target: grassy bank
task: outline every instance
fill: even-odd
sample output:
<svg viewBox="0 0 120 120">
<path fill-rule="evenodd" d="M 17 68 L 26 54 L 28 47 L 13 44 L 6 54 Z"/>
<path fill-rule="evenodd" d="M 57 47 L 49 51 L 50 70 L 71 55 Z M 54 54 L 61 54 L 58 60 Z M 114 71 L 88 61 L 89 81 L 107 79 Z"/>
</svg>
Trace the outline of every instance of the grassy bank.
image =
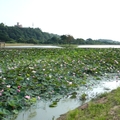
<svg viewBox="0 0 120 120">
<path fill-rule="evenodd" d="M 42 46 L 52 46 L 50 45 L 55 46 L 59 46 L 65 48 L 76 48 L 77 46 L 78 45 L 74 45 L 70 44 L 71 45 L 67 44 L 58 44 L 54 45 L 50 44 L 34 44 L 20 43 L 5 43 L 5 46 L 35 46 L 33 45 Z"/>
<path fill-rule="evenodd" d="M 31 46 L 36 44 L 32 44 L 22 43 L 5 43 L 5 46 Z"/>
<path fill-rule="evenodd" d="M 61 117 L 56 120 L 120 120 L 120 88 L 117 89 L 112 91 L 111 93 L 107 93 L 103 94 L 96 99 L 91 101 L 92 102 L 87 103 L 80 107 L 79 107 L 76 109 L 68 112 L 67 114 L 61 115 Z"/>
</svg>

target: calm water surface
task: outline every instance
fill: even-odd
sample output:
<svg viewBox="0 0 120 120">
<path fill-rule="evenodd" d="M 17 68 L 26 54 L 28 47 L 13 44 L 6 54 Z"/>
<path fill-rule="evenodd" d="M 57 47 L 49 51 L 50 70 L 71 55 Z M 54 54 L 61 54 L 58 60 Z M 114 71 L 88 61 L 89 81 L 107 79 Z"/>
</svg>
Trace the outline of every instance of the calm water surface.
<svg viewBox="0 0 120 120">
<path fill-rule="evenodd" d="M 37 46 L 5 46 L 5 48 L 61 48 L 63 47 L 55 46 L 39 46 L 35 45 Z"/>
<path fill-rule="evenodd" d="M 120 48 L 120 45 L 80 45 L 76 48 Z M 40 46 L 34 45 L 36 46 L 5 46 L 5 48 L 61 48 L 63 47 L 55 46 L 51 46 L 53 45 L 49 46 L 51 45 L 47 46 Z"/>
<path fill-rule="evenodd" d="M 78 48 L 120 48 L 120 45 L 79 45 Z"/>
<path fill-rule="evenodd" d="M 86 85 L 79 88 L 79 90 L 77 90 L 77 97 L 75 99 L 71 99 L 70 96 L 62 99 L 59 101 L 57 107 L 51 108 L 48 106 L 52 103 L 49 101 L 41 101 L 37 102 L 35 106 L 32 106 L 29 110 L 25 111 L 22 111 L 18 116 L 16 120 L 52 120 L 53 117 L 58 118 L 60 115 L 65 113 L 69 111 L 70 110 L 77 108 L 77 107 L 82 105 L 82 104 L 87 102 L 91 100 L 91 99 L 96 97 L 100 94 L 106 92 L 110 92 L 112 90 L 118 88 L 116 87 L 120 87 L 120 79 L 117 79 L 116 81 L 116 74 L 114 74 L 110 76 L 112 77 L 106 77 L 108 76 L 101 77 L 101 80 L 93 80 L 95 79 L 91 77 L 89 80 L 90 82 Z M 85 101 L 81 101 L 80 98 L 80 96 L 84 93 L 88 94 L 87 95 L 87 100 Z"/>
</svg>

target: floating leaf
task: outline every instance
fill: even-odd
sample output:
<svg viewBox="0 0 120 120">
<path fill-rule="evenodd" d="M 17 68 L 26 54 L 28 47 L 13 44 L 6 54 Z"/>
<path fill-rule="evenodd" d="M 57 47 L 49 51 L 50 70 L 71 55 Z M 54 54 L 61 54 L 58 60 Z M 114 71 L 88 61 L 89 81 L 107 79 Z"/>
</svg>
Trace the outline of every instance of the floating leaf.
<svg viewBox="0 0 120 120">
<path fill-rule="evenodd" d="M 57 105 L 57 101 L 53 101 L 53 103 L 48 106 L 50 107 L 56 107 Z"/>
<path fill-rule="evenodd" d="M 14 115 L 15 114 L 18 114 L 20 112 L 17 110 L 13 110 Z"/>
</svg>

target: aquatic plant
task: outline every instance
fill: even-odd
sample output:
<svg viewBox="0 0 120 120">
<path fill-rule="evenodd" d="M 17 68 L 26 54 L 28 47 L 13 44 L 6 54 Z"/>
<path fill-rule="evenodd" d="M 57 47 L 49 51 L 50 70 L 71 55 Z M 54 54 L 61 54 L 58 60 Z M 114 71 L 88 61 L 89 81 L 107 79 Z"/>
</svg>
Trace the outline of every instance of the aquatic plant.
<svg viewBox="0 0 120 120">
<path fill-rule="evenodd" d="M 68 95 L 73 91 L 75 91 L 78 87 L 86 84 L 86 79 L 91 75 L 96 77 L 96 80 L 101 80 L 96 76 L 105 74 L 103 73 L 119 73 L 120 71 L 120 49 L 81 49 L 73 48 L 75 49 L 70 48 L 72 49 L 2 49 L 0 52 L 0 104 L 1 108 L 0 109 L 0 119 L 6 118 L 8 115 L 12 115 L 16 114 L 17 115 L 19 110 L 24 109 L 34 103 L 39 99 L 42 100 L 42 99 L 47 100 L 52 99 L 57 95 L 61 95 L 61 97 Z M 118 74 L 118 78 L 120 77 L 119 74 Z"/>
<path fill-rule="evenodd" d="M 80 99 L 82 100 L 86 100 L 86 98 L 87 94 L 85 93 L 82 94 Z"/>
</svg>

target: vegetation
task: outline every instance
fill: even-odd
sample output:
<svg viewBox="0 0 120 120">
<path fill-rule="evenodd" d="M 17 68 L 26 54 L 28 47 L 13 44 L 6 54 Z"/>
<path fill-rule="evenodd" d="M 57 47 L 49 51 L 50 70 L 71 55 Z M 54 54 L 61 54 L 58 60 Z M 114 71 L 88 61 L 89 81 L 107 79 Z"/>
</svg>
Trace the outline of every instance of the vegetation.
<svg viewBox="0 0 120 120">
<path fill-rule="evenodd" d="M 42 44 L 69 44 L 67 45 L 73 44 L 77 45 L 82 44 L 82 45 L 87 44 L 114 44 L 118 45 L 119 44 L 120 46 L 120 42 L 116 42 L 116 41 L 100 39 L 98 40 L 93 40 L 90 38 L 89 38 L 85 40 L 81 38 L 76 38 L 76 39 L 71 35 L 61 35 L 61 36 L 56 34 L 52 34 L 45 32 L 44 33 L 41 29 L 37 28 L 27 28 L 16 26 L 6 26 L 2 23 L 0 23 L 0 41 L 3 41 L 7 43 L 25 43 Z"/>
<path fill-rule="evenodd" d="M 105 93 L 100 96 L 96 99 L 95 99 L 88 103 L 83 105 L 83 106 L 77 108 L 77 109 L 70 111 L 66 114 L 65 114 L 56 120 L 119 120 L 120 118 L 120 88 L 119 88 L 115 90 L 114 90 L 110 93 Z"/>
<path fill-rule="evenodd" d="M 5 42 L 12 43 L 29 43 L 38 44 L 38 43 L 40 44 L 44 43 L 49 39 L 53 37 L 57 37 L 56 38 L 60 36 L 53 34 L 51 34 L 46 32 L 42 32 L 42 30 L 38 28 L 29 28 L 31 27 L 27 28 L 23 28 L 15 26 L 5 26 L 2 22 L 0 25 L 0 40 Z"/>
<path fill-rule="evenodd" d="M 0 88 L 0 119 L 6 120 L 7 119 L 8 120 L 8 116 L 18 114 L 19 110 L 24 109 L 34 103 L 39 99 L 42 99 L 47 100 L 51 99 L 53 102 L 50 106 L 50 107 L 54 107 L 57 105 L 58 99 L 54 99 L 56 95 L 61 95 L 61 97 L 65 96 L 72 93 L 73 97 L 75 97 L 76 93 L 76 89 L 80 86 L 86 84 L 86 80 L 89 75 L 92 75 L 96 77 L 96 76 L 101 75 L 104 73 L 112 73 L 119 72 L 120 70 L 120 61 L 119 63 L 120 57 L 120 49 L 109 48 L 109 49 L 80 49 L 75 48 L 71 49 L 65 48 L 67 49 L 55 49 L 51 48 L 53 49 L 1 49 L 0 52 Z M 84 94 L 81 99 L 85 99 L 86 94 L 85 96 Z"/>
</svg>

